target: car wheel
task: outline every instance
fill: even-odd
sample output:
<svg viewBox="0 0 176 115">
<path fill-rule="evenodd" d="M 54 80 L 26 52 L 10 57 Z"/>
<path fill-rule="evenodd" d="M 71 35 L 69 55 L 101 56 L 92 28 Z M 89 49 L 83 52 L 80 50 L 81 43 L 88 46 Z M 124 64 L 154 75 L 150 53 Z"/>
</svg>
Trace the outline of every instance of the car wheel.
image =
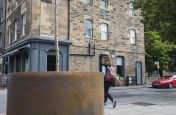
<svg viewBox="0 0 176 115">
<path fill-rule="evenodd" d="M 173 83 L 169 83 L 169 88 L 173 88 Z"/>
</svg>

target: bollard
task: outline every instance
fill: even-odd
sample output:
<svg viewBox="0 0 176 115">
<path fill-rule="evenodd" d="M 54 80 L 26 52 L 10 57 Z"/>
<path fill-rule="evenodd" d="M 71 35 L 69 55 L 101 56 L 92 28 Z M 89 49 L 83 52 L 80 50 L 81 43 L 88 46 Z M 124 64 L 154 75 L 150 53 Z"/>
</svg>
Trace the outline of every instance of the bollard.
<svg viewBox="0 0 176 115">
<path fill-rule="evenodd" d="M 7 109 L 7 115 L 104 115 L 104 106 L 103 75 L 98 72 L 28 72 L 26 73 L 16 73 L 10 74 L 9 82 L 8 86 Z"/>
</svg>

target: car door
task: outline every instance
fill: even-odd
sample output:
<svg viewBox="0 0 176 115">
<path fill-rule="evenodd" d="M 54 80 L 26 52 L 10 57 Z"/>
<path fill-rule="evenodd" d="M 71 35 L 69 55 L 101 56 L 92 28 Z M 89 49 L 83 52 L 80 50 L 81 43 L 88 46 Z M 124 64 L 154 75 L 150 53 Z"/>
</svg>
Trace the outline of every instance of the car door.
<svg viewBox="0 0 176 115">
<path fill-rule="evenodd" d="M 176 88 L 176 75 L 174 76 L 173 77 L 173 84 Z"/>
</svg>

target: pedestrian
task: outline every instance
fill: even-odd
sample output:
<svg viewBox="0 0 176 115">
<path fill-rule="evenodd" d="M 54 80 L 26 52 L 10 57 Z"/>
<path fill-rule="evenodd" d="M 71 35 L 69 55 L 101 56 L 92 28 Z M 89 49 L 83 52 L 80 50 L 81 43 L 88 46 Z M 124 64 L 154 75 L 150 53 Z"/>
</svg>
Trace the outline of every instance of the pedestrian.
<svg viewBox="0 0 176 115">
<path fill-rule="evenodd" d="M 109 57 L 105 57 L 107 58 L 102 58 L 102 71 L 104 74 L 104 105 L 106 105 L 106 104 L 108 97 L 111 101 L 114 109 L 116 106 L 117 101 L 113 99 L 113 98 L 109 92 L 109 89 L 112 85 L 113 81 L 109 80 L 107 80 L 105 76 L 107 75 L 108 71 L 108 69 L 106 68 L 111 67 L 111 61 Z"/>
</svg>

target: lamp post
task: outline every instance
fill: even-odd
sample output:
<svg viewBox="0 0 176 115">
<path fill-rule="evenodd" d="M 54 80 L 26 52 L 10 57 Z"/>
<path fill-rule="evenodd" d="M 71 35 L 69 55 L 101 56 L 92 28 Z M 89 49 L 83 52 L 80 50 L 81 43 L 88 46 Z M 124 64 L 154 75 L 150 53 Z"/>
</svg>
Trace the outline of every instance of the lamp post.
<svg viewBox="0 0 176 115">
<path fill-rule="evenodd" d="M 58 25 L 57 20 L 57 14 L 58 16 L 57 12 L 58 14 L 57 9 L 57 0 L 55 0 L 54 10 L 55 8 L 54 14 L 55 20 L 54 18 L 55 24 L 55 34 L 54 32 L 55 36 L 55 43 L 56 57 L 56 71 L 59 71 L 59 49 L 58 38 L 57 31 L 58 33 L 57 28 Z"/>
</svg>

